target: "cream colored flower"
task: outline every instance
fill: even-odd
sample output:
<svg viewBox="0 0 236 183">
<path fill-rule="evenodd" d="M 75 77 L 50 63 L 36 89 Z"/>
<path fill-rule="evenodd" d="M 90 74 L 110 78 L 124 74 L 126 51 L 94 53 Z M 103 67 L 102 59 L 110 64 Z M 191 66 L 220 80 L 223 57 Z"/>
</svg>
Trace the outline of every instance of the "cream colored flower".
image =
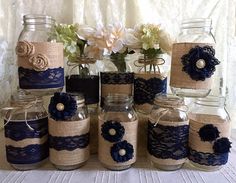
<svg viewBox="0 0 236 183">
<path fill-rule="evenodd" d="M 39 71 L 43 71 L 47 70 L 48 64 L 48 59 L 45 55 L 41 54 L 36 54 L 38 55 L 34 55 L 29 58 L 29 61 L 33 67 L 34 70 Z"/>
<path fill-rule="evenodd" d="M 26 41 L 20 41 L 17 43 L 16 50 L 15 48 L 16 54 L 19 56 L 23 56 L 21 57 L 25 56 L 29 56 L 34 54 L 35 50 L 34 46 L 33 44 Z"/>
<path fill-rule="evenodd" d="M 168 33 L 162 30 L 160 30 L 159 39 L 159 45 L 162 50 L 163 51 L 169 54 L 171 54 L 173 42 L 173 40 Z"/>
</svg>

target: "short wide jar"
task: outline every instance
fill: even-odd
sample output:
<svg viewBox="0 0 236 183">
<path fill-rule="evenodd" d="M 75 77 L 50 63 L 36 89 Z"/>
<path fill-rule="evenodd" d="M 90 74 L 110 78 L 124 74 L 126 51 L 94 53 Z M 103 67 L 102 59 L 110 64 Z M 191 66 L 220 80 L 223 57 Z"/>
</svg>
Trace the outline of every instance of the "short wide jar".
<svg viewBox="0 0 236 183">
<path fill-rule="evenodd" d="M 99 115 L 99 123 L 98 127 L 99 131 L 98 134 L 99 138 L 99 142 L 98 157 L 103 166 L 109 169 L 114 170 L 122 170 L 130 168 L 132 164 L 136 162 L 137 150 L 137 139 L 138 121 L 137 116 L 132 106 L 132 99 L 129 95 L 116 94 L 108 95 L 105 99 L 104 107 Z"/>
<path fill-rule="evenodd" d="M 186 110 L 183 99 L 175 96 L 167 95 L 156 95 L 152 111 L 149 116 L 148 129 L 148 156 L 154 166 L 159 169 L 166 170 L 175 170 L 181 168 L 185 162 L 187 158 L 188 152 L 188 144 L 189 126 L 189 122 Z"/>
</svg>

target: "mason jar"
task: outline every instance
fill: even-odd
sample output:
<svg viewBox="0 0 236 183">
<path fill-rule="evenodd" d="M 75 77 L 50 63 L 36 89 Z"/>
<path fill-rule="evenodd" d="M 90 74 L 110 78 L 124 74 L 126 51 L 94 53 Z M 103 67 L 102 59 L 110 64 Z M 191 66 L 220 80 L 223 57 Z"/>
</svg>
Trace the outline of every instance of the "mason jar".
<svg viewBox="0 0 236 183">
<path fill-rule="evenodd" d="M 39 167 L 47 160 L 48 156 L 48 116 L 46 111 L 43 106 L 42 98 L 29 95 L 25 95 L 21 90 L 19 93 L 12 95 L 11 100 L 11 105 L 3 109 L 5 112 L 4 120 L 5 140 L 6 156 L 8 163 L 10 163 L 12 167 L 18 170 L 28 170 L 35 169 Z"/>
<path fill-rule="evenodd" d="M 19 87 L 29 93 L 36 95 L 47 95 L 52 94 L 57 91 L 62 91 L 64 84 L 64 68 L 63 43 L 57 43 L 53 36 L 55 21 L 52 17 L 45 15 L 38 15 L 31 14 L 23 16 L 23 22 L 24 27 L 19 36 L 18 42 L 16 48 L 18 70 L 19 80 Z"/>
<path fill-rule="evenodd" d="M 90 119 L 87 108 L 85 104 L 85 100 L 82 94 L 76 94 L 62 93 L 56 92 L 51 99 L 48 110 L 50 115 L 49 122 L 49 158 L 51 162 L 57 169 L 64 170 L 72 170 L 80 167 L 86 164 L 86 162 L 89 158 L 90 153 L 89 150 L 89 139 Z"/>
<path fill-rule="evenodd" d="M 113 95 L 108 95 L 105 99 L 104 107 L 99 115 L 98 133 L 99 137 L 98 147 L 98 157 L 103 166 L 109 169 L 114 170 L 122 170 L 130 168 L 133 163 L 135 163 L 137 154 L 137 140 L 138 120 L 137 116 L 132 106 L 132 97 L 127 95 L 119 94 L 111 94 Z"/>
<path fill-rule="evenodd" d="M 171 72 L 170 83 L 171 89 L 173 93 L 179 96 L 190 97 L 206 97 L 210 93 L 213 80 L 214 73 L 217 68 L 217 65 L 221 63 L 219 61 L 215 56 L 215 39 L 211 31 L 212 29 L 212 23 L 211 19 L 189 19 L 182 22 L 181 31 L 178 37 L 177 43 L 173 44 L 172 52 L 171 67 Z"/>
<path fill-rule="evenodd" d="M 225 97 L 209 96 L 206 98 L 200 98 L 196 100 L 193 106 L 190 110 L 189 114 L 190 122 L 189 145 L 189 155 L 188 157 L 192 165 L 202 170 L 211 171 L 217 170 L 227 163 L 228 159 L 228 155 L 230 150 L 231 144 L 229 140 L 230 134 L 230 118 L 225 108 Z"/>
<path fill-rule="evenodd" d="M 182 98 L 175 96 L 161 94 L 163 95 L 156 95 L 153 108 L 149 116 L 148 127 L 148 139 L 147 144 L 148 152 L 148 156 L 154 166 L 159 169 L 166 170 L 175 170 L 181 168 L 185 162 L 187 158 L 188 152 L 188 145 L 189 125 L 189 121 L 186 107 Z"/>
</svg>

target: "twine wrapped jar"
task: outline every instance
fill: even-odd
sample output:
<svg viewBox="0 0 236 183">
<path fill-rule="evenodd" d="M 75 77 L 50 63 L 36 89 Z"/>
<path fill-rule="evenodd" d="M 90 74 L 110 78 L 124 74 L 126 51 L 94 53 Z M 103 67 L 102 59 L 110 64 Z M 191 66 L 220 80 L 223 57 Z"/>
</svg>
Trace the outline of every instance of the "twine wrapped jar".
<svg viewBox="0 0 236 183">
<path fill-rule="evenodd" d="M 149 116 L 148 129 L 148 139 L 147 143 L 148 151 L 148 156 L 152 163 L 155 167 L 164 170 L 175 170 L 181 168 L 185 162 L 187 158 L 188 152 L 188 145 L 189 125 L 189 121 L 183 99 L 175 96 L 167 95 L 157 95 L 154 102 L 154 106 Z"/>
<path fill-rule="evenodd" d="M 89 139 L 90 119 L 85 102 L 83 95 L 73 95 L 66 93 L 58 93 L 57 91 L 51 99 L 49 106 L 49 111 L 50 115 L 49 122 L 49 158 L 52 164 L 57 168 L 61 170 L 72 170 L 80 167 L 84 165 L 89 158 Z"/>
<path fill-rule="evenodd" d="M 212 23 L 211 19 L 190 19 L 182 22 L 181 32 L 178 38 L 177 43 L 173 44 L 172 52 L 171 67 L 170 85 L 173 93 L 179 96 L 190 97 L 206 97 L 210 93 L 212 84 L 213 75 L 217 65 L 221 62 L 215 57 L 215 39 L 211 31 L 212 29 Z"/>
<path fill-rule="evenodd" d="M 23 18 L 24 23 L 24 27 L 19 36 L 18 42 L 16 48 L 18 70 L 19 80 L 19 87 L 29 93 L 36 95 L 47 95 L 52 94 L 57 91 L 62 91 L 64 84 L 64 66 L 63 47 L 63 43 L 57 43 L 55 39 L 53 38 L 52 33 L 54 29 L 55 21 L 52 17 L 44 15 L 25 15 Z"/>
<path fill-rule="evenodd" d="M 6 155 L 8 163 L 12 164 L 12 167 L 18 170 L 29 170 L 34 169 L 39 167 L 47 160 L 48 156 L 48 116 L 46 110 L 44 109 L 42 99 L 39 97 L 35 97 L 30 95 L 26 95 L 21 90 L 20 92 L 12 96 L 11 103 L 10 107 L 2 108 L 5 112 L 4 122 L 5 138 Z"/>
<path fill-rule="evenodd" d="M 98 157 L 103 166 L 109 169 L 114 170 L 122 170 L 130 168 L 133 163 L 135 163 L 137 154 L 137 139 L 138 121 L 137 116 L 132 106 L 132 98 L 127 95 L 116 94 L 106 96 L 105 100 L 105 104 L 103 109 L 99 115 L 99 123 L 98 127 L 99 131 L 98 135 L 99 137 L 99 144 Z"/>
<path fill-rule="evenodd" d="M 231 142 L 229 141 L 230 133 L 230 119 L 228 113 L 224 107 L 225 105 L 225 99 L 226 98 L 222 97 L 209 96 L 206 98 L 197 99 L 189 114 L 190 122 L 189 144 L 189 148 L 190 148 L 188 157 L 192 165 L 202 170 L 211 171 L 217 170 L 227 163 L 228 159 L 229 152 L 231 147 Z"/>
</svg>

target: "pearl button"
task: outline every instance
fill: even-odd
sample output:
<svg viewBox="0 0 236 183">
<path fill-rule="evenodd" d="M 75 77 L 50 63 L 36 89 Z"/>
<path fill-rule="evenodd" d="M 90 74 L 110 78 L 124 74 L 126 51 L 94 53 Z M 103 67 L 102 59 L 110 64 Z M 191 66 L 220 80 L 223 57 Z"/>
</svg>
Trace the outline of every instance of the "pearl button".
<svg viewBox="0 0 236 183">
<path fill-rule="evenodd" d="M 204 68 L 206 64 L 205 60 L 201 59 L 199 59 L 196 63 L 196 67 L 200 69 Z"/>
<path fill-rule="evenodd" d="M 113 136 L 114 135 L 116 134 L 116 130 L 112 128 L 110 129 L 109 130 L 109 134 Z"/>
<path fill-rule="evenodd" d="M 119 155 L 122 156 L 124 156 L 126 154 L 126 150 L 124 149 L 120 149 L 119 151 Z"/>
<path fill-rule="evenodd" d="M 64 104 L 60 103 L 59 102 L 56 106 L 56 109 L 59 111 L 63 111 L 65 107 L 64 108 Z"/>
</svg>

